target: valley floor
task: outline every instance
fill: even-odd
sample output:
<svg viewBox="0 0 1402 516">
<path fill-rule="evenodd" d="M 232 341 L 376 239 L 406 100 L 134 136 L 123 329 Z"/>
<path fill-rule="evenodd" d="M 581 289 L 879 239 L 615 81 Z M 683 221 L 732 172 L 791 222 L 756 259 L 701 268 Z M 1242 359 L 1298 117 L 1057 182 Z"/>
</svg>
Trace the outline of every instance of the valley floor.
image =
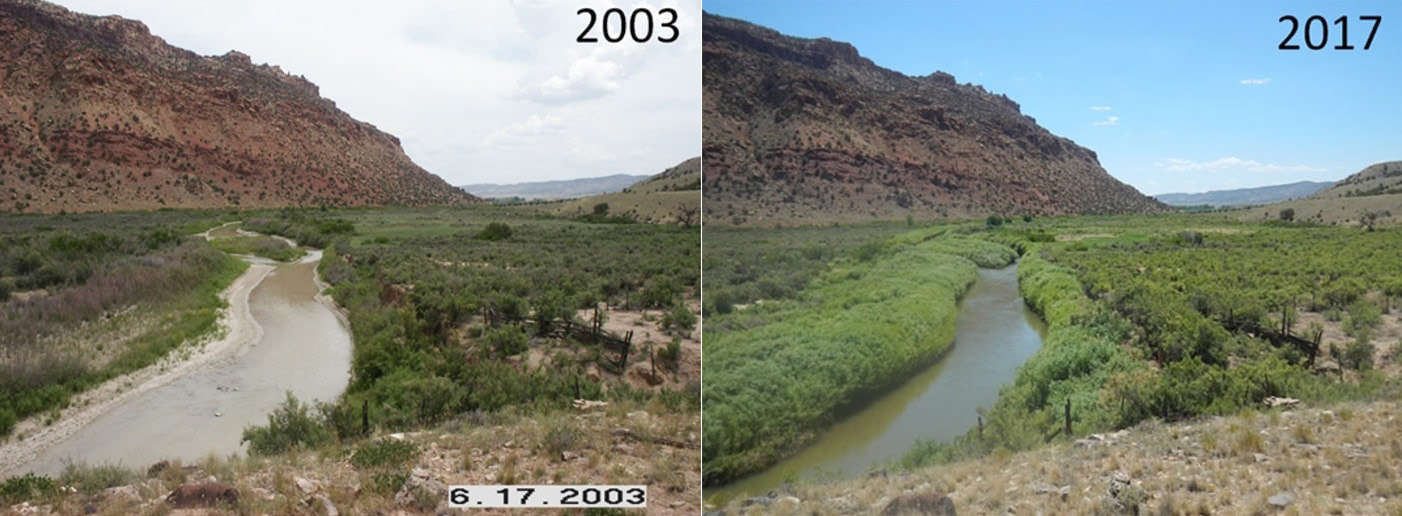
<svg viewBox="0 0 1402 516">
<path fill-rule="evenodd" d="M 879 514 L 899 498 L 947 495 L 960 514 L 1156 514 L 1231 515 L 1242 514 L 1347 515 L 1402 514 L 1402 474 L 1397 465 L 1402 456 L 1401 402 L 1393 400 L 1246 412 L 1232 417 L 1213 417 L 1174 424 L 1151 422 L 1110 434 L 1098 434 L 1020 454 L 996 453 L 988 458 L 897 473 L 878 472 L 861 479 L 827 484 L 803 484 L 763 497 L 731 502 L 724 514 Z"/>
</svg>

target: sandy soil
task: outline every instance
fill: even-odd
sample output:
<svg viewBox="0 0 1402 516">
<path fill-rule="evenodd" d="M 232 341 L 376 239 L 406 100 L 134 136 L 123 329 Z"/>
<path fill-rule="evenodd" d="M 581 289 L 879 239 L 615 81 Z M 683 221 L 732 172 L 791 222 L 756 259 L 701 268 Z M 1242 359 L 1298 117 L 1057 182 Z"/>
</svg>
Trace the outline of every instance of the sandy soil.
<svg viewBox="0 0 1402 516">
<path fill-rule="evenodd" d="M 67 438 L 92 421 L 116 407 L 183 376 L 190 374 L 226 357 L 235 356 L 260 340 L 264 331 L 253 318 L 248 303 L 249 293 L 275 268 L 268 264 L 254 263 L 220 295 L 229 307 L 222 312 L 218 325 L 219 330 L 201 342 L 176 350 L 159 362 L 141 370 L 112 379 L 101 386 L 75 396 L 68 409 L 63 411 L 57 421 L 49 425 L 43 424 L 48 414 L 39 414 L 22 421 L 16 426 L 15 433 L 19 439 L 0 445 L 0 477 L 20 473 L 20 467 L 36 458 L 40 452 Z"/>
</svg>

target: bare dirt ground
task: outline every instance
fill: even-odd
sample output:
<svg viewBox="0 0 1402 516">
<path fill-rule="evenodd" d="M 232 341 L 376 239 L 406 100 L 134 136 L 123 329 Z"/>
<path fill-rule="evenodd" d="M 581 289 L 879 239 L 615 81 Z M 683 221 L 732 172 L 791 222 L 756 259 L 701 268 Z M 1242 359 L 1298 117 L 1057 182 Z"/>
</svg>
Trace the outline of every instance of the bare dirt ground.
<svg viewBox="0 0 1402 516">
<path fill-rule="evenodd" d="M 682 334 L 681 351 L 677 371 L 664 370 L 661 364 L 661 357 L 657 358 L 657 378 L 661 383 L 652 383 L 653 368 L 648 357 L 649 348 L 654 353 L 660 352 L 672 341 L 673 335 L 662 329 L 660 321 L 665 312 L 660 310 L 626 310 L 610 308 L 605 313 L 604 330 L 615 335 L 626 335 L 629 331 L 633 332 L 634 353 L 629 357 L 629 366 L 624 378 L 632 387 L 681 389 L 691 382 L 699 382 L 701 378 L 701 347 L 699 327 Z M 686 303 L 688 309 L 699 318 L 701 302 L 697 299 L 689 299 Z M 592 310 L 580 310 L 577 314 L 581 320 L 588 321 L 594 316 Z"/>
<path fill-rule="evenodd" d="M 1020 454 L 997 454 L 985 459 L 830 484 L 797 485 L 761 498 L 731 502 L 725 514 L 750 514 L 836 515 L 880 513 L 898 497 L 947 494 L 960 515 L 997 514 L 1066 514 L 1357 515 L 1398 514 L 1402 509 L 1402 476 L 1395 465 L 1402 457 L 1401 403 L 1394 401 L 1343 404 L 1327 408 L 1304 407 L 1170 424 L 1152 422 L 1111 434 L 1097 435 Z"/>
<path fill-rule="evenodd" d="M 1373 368 L 1381 371 L 1390 378 L 1402 375 L 1402 308 L 1392 306 L 1390 313 L 1382 314 L 1380 323 L 1371 330 L 1371 341 L 1374 346 Z M 1341 351 L 1356 339 L 1344 331 L 1344 320 L 1329 321 L 1319 312 L 1300 311 L 1291 332 L 1297 335 L 1307 335 L 1311 323 L 1319 323 L 1324 331 L 1321 339 L 1320 354 L 1316 361 L 1316 366 L 1332 370 L 1338 363 L 1337 357 L 1332 356 L 1330 349 L 1335 348 Z M 1346 376 L 1352 371 L 1342 371 Z"/>
</svg>

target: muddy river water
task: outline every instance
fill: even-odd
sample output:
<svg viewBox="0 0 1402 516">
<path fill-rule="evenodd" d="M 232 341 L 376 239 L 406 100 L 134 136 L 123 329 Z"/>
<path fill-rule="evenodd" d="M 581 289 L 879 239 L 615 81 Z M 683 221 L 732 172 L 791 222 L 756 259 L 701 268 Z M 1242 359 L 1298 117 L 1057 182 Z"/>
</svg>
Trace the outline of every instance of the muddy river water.
<svg viewBox="0 0 1402 516">
<path fill-rule="evenodd" d="M 40 453 L 25 469 L 39 473 L 55 473 L 62 470 L 65 461 L 80 461 L 92 464 L 115 463 L 142 468 L 161 459 L 181 459 L 188 463 L 211 454 L 222 456 L 242 451 L 241 436 L 245 426 L 267 423 L 267 415 L 281 404 L 288 390 L 303 401 L 314 400 L 333 401 L 347 387 L 352 350 L 350 331 L 334 310 L 317 298 L 319 289 L 314 271 L 323 253 L 314 250 L 295 263 L 280 263 L 251 258 L 253 268 L 272 268 L 248 295 L 249 313 L 257 326 L 254 339 L 209 364 L 114 407 L 62 441 Z M 226 236 L 227 230 L 216 230 L 212 236 Z"/>
<path fill-rule="evenodd" d="M 704 489 L 708 505 L 735 498 L 762 495 L 786 482 L 801 477 L 848 478 L 862 474 L 888 461 L 896 461 L 919 440 L 949 440 L 976 425 L 977 407 L 991 407 L 1001 385 L 1012 382 L 1017 368 L 1039 349 L 1045 334 L 1045 323 L 1025 305 L 1018 293 L 1016 265 L 1001 269 L 980 269 L 977 281 L 960 303 L 957 317 L 955 344 L 945 357 L 895 389 L 830 428 L 800 452 L 759 473 L 719 487 Z"/>
</svg>

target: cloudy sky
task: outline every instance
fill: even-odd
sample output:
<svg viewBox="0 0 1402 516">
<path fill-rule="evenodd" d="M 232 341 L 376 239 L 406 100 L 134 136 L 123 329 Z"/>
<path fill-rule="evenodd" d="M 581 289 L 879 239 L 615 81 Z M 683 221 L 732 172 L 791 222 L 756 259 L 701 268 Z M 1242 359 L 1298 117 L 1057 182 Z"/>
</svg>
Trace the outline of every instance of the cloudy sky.
<svg viewBox="0 0 1402 516">
<path fill-rule="evenodd" d="M 1113 175 L 1149 194 L 1260 186 L 1306 180 L 1338 180 L 1378 161 L 1402 159 L 1402 12 L 1402 2 L 1307 1 L 1187 2 L 807 2 L 706 0 L 706 11 L 747 20 L 796 36 L 829 38 L 849 42 L 878 65 L 920 77 L 940 69 L 1021 103 L 1022 110 L 1052 132 L 1096 151 L 1103 166 Z M 1296 15 L 1302 25 L 1293 40 L 1301 50 L 1279 50 L 1291 26 L 1278 20 L 1285 15 Z M 1324 49 L 1308 50 L 1304 27 L 1310 16 L 1321 16 L 1310 32 L 1316 46 L 1328 39 Z M 1367 51 L 1363 48 L 1374 25 L 1359 17 L 1377 14 L 1382 20 Z M 1344 41 L 1339 16 L 1348 17 L 1348 50 L 1334 49 Z"/>
<path fill-rule="evenodd" d="M 77 12 L 100 15 L 114 14 L 142 21 L 168 43 L 204 55 L 220 55 L 234 49 L 249 55 L 254 63 L 277 65 L 290 74 L 305 76 L 345 112 L 399 137 L 408 155 L 418 164 L 454 184 L 518 182 L 622 174 L 653 174 L 701 153 L 700 22 L 701 0 L 584 0 L 565 2 L 544 0 L 402 1 L 202 0 L 197 2 L 142 0 L 58 0 L 59 4 Z M 584 44 L 575 42 L 587 20 L 575 12 L 582 7 L 632 9 L 645 6 L 655 11 L 668 6 L 679 11 L 679 39 L 669 44 L 635 42 Z"/>
</svg>

